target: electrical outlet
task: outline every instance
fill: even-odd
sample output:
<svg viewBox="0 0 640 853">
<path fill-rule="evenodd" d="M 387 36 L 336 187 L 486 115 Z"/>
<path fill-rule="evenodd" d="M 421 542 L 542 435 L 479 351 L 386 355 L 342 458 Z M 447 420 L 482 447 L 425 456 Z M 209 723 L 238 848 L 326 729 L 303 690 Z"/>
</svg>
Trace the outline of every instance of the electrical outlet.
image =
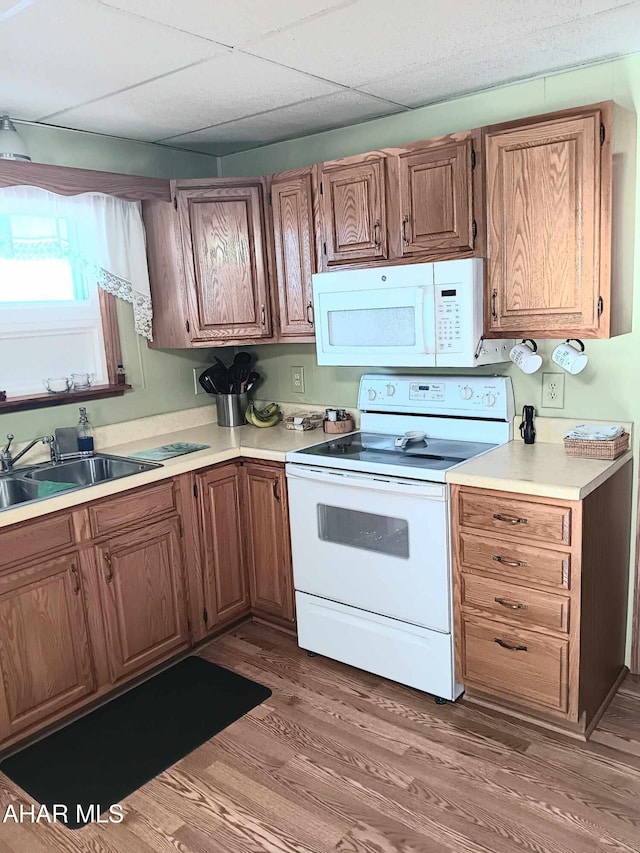
<svg viewBox="0 0 640 853">
<path fill-rule="evenodd" d="M 207 392 L 203 389 L 198 380 L 200 374 L 210 365 L 202 365 L 193 369 L 193 374 L 194 392 L 196 396 L 205 395 Z"/>
<path fill-rule="evenodd" d="M 296 393 L 304 393 L 305 388 L 304 385 L 304 370 L 302 366 L 291 366 L 291 383 L 292 391 Z"/>
<path fill-rule="evenodd" d="M 544 373 L 542 377 L 542 407 L 553 408 L 564 408 L 564 389 L 565 377 L 564 373 Z"/>
</svg>

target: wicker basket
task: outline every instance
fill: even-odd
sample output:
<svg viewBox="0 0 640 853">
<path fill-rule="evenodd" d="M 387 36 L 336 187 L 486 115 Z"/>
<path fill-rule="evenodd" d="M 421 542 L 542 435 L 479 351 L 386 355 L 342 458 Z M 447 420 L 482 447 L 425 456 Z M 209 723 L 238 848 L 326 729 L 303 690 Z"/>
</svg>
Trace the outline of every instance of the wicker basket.
<svg viewBox="0 0 640 853">
<path fill-rule="evenodd" d="M 564 439 L 565 452 L 570 456 L 606 460 L 613 460 L 627 452 L 629 448 L 629 434 L 625 432 L 614 440 L 596 440 Z"/>
</svg>

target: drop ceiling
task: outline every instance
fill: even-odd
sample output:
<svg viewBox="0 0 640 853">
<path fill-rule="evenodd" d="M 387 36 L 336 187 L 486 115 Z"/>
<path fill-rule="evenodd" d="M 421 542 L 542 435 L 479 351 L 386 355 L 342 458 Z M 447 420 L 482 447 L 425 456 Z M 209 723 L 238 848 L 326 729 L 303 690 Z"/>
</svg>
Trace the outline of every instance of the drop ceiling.
<svg viewBox="0 0 640 853">
<path fill-rule="evenodd" d="M 0 110 L 20 119 L 152 142 L 220 155 L 396 113 L 504 83 L 640 51 L 640 0 L 540 0 L 527 4 L 519 0 L 348 0 L 103 0 L 0 0 Z"/>
</svg>

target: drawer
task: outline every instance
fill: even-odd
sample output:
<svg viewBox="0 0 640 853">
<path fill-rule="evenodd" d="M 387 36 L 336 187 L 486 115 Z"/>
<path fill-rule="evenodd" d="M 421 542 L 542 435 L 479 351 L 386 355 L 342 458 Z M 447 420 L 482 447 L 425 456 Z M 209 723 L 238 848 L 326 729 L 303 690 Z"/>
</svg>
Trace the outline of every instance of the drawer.
<svg viewBox="0 0 640 853">
<path fill-rule="evenodd" d="M 462 673 L 465 686 L 476 687 L 486 693 L 499 695 L 525 706 L 529 705 L 566 713 L 568 706 L 568 641 L 546 636 L 522 629 L 509 627 L 501 623 L 463 617 L 462 630 Z"/>
<path fill-rule="evenodd" d="M 540 547 L 513 543 L 494 538 L 487 538 L 469 533 L 460 533 L 458 540 L 459 544 L 459 560 L 462 568 L 499 575 L 517 583 L 533 583 L 560 589 L 570 589 L 570 575 L 571 557 L 568 552 L 546 550 Z"/>
<path fill-rule="evenodd" d="M 96 504 L 88 506 L 92 533 L 96 537 L 109 533 L 118 532 L 125 528 L 142 522 L 146 523 L 156 517 L 175 511 L 175 495 L 173 481 L 167 480 L 157 485 L 132 491 Z"/>
<path fill-rule="evenodd" d="M 487 611 L 487 615 L 499 615 L 525 627 L 547 628 L 568 633 L 570 601 L 568 597 L 526 588 L 490 578 L 462 573 L 460 577 L 461 583 L 462 606 L 477 608 Z"/>
<path fill-rule="evenodd" d="M 569 545 L 571 541 L 571 509 L 566 507 L 517 499 L 507 495 L 503 496 L 488 495 L 482 492 L 461 491 L 459 495 L 460 524 L 464 527 L 470 527 L 504 534 L 518 538 L 533 539 L 550 544 Z"/>
<path fill-rule="evenodd" d="M 74 535 L 71 514 L 61 514 L 34 521 L 27 522 L 0 530 L 0 569 L 16 563 L 24 563 L 45 554 L 63 549 L 74 544 Z"/>
</svg>

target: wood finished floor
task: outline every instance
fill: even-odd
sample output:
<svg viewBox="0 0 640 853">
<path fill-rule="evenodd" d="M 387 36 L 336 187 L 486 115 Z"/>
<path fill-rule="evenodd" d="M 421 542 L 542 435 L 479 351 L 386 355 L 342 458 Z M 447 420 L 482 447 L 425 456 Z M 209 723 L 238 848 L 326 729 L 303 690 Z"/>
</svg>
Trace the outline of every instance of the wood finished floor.
<svg viewBox="0 0 640 853">
<path fill-rule="evenodd" d="M 640 678 L 629 676 L 588 745 L 499 718 L 463 702 L 440 707 L 428 696 L 320 657 L 309 659 L 292 638 L 252 622 L 201 649 L 200 655 L 271 687 L 273 697 L 123 801 L 126 816 L 122 825 L 90 826 L 74 832 L 61 826 L 0 824 L 0 853 L 228 853 L 393 853 L 515 853 L 582 853 L 587 851 L 640 852 Z M 0 819 L 9 803 L 29 805 L 29 799 L 0 773 Z"/>
</svg>

